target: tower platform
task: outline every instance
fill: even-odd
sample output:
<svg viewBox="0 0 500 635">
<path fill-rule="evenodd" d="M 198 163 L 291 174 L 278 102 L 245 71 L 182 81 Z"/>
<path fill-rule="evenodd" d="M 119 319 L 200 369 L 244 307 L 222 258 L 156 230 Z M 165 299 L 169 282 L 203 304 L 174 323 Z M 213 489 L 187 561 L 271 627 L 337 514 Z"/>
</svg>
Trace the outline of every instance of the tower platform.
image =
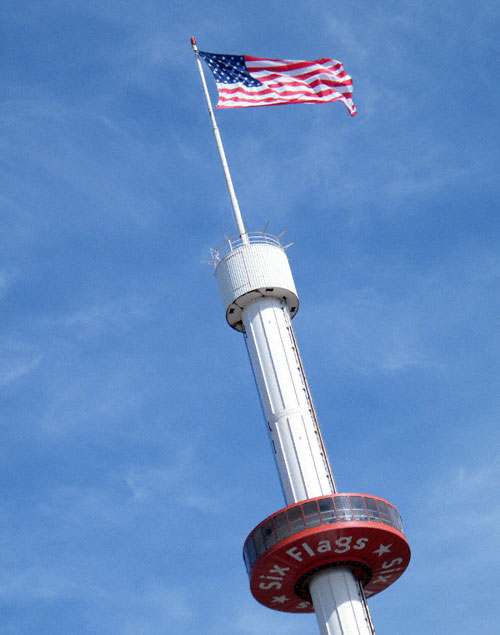
<svg viewBox="0 0 500 635">
<path fill-rule="evenodd" d="M 408 566 L 410 559 L 410 549 L 404 533 L 400 514 L 393 505 L 381 498 L 359 494 L 336 494 L 311 499 L 286 507 L 266 519 L 255 528 L 246 539 L 243 551 L 252 593 L 259 602 L 270 608 L 287 612 L 313 612 L 308 583 L 311 577 L 319 571 L 333 567 L 349 568 L 364 588 L 365 596 L 370 597 L 382 591 L 398 579 Z"/>
</svg>

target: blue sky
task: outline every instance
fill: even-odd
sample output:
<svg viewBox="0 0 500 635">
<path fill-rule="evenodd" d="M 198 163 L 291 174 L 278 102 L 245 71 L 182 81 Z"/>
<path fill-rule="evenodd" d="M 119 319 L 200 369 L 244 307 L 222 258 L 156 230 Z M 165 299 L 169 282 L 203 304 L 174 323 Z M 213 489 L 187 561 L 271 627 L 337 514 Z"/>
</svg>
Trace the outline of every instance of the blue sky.
<svg viewBox="0 0 500 635">
<path fill-rule="evenodd" d="M 380 635 L 408 635 L 492 633 L 498 629 L 499 503 L 499 191 L 498 3 L 492 0 L 427 2 L 234 2 L 84 1 L 4 1 L 2 13 L 1 99 L 0 366 L 0 634 L 104 634 L 309 635 L 317 632 L 314 617 L 281 614 L 261 607 L 251 598 L 240 549 L 249 530 L 284 504 L 242 338 L 227 326 L 210 266 L 201 262 L 235 227 L 189 41 L 195 35 L 202 50 L 304 60 L 327 56 L 341 60 L 354 80 L 354 98 L 359 114 L 352 119 L 342 104 L 304 105 L 220 111 L 217 115 L 240 204 L 250 230 L 288 231 L 289 255 L 302 305 L 294 323 L 337 483 L 343 491 L 372 493 L 391 500 L 402 514 L 414 557 L 407 572 L 393 587 L 369 602 Z"/>
</svg>

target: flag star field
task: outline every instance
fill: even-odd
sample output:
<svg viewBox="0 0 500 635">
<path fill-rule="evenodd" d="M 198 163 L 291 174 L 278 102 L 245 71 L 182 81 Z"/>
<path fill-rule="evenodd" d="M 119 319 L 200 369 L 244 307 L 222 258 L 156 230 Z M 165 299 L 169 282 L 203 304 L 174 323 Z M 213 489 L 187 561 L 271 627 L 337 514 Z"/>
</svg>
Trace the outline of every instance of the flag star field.
<svg viewBox="0 0 500 635">
<path fill-rule="evenodd" d="M 236 83 L 240 82 L 246 86 L 261 86 L 262 83 L 257 79 L 253 78 L 248 71 L 245 64 L 245 56 L 224 55 L 212 54 L 200 52 L 201 57 L 206 61 L 212 72 L 216 81 L 221 83 L 228 84 Z"/>
</svg>

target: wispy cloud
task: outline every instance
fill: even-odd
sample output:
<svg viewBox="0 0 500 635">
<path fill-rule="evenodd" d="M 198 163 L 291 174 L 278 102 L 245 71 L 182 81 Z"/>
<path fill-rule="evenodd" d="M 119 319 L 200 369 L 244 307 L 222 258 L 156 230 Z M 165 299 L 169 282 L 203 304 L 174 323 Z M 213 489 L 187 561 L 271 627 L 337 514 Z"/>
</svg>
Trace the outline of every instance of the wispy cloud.
<svg viewBox="0 0 500 635">
<path fill-rule="evenodd" d="M 176 506 L 194 511 L 203 514 L 219 514 L 234 500 L 235 492 L 233 488 L 227 486 L 222 490 L 216 482 L 206 482 L 200 475 L 199 469 L 200 441 L 193 437 L 190 449 L 180 450 L 172 455 L 166 462 L 168 467 L 134 466 L 128 470 L 125 479 L 131 494 L 130 501 L 139 506 L 157 506 L 170 505 L 175 501 Z"/>
<path fill-rule="evenodd" d="M 161 468 L 143 467 L 131 467 L 125 476 L 127 485 L 132 495 L 131 500 L 136 504 L 157 503 L 174 495 L 176 499 L 184 504 L 184 496 L 186 487 L 190 487 L 190 475 L 193 471 L 194 458 L 192 449 L 186 449 L 176 455 L 174 460 L 170 459 L 168 467 Z"/>
<path fill-rule="evenodd" d="M 10 275 L 9 277 L 6 271 L 4 271 L 0 270 L 0 297 L 1 297 L 8 287 L 10 283 Z"/>
<path fill-rule="evenodd" d="M 270 613 L 258 608 L 252 609 L 248 608 L 243 610 L 236 618 L 234 622 L 234 633 L 238 635 L 261 635 L 266 632 L 271 632 L 276 635 L 302 635 L 306 632 L 314 632 L 317 628 L 315 617 L 314 615 L 302 616 L 293 615 L 288 616 L 278 613 Z"/>
<path fill-rule="evenodd" d="M 40 350 L 42 346 L 36 345 L 32 346 L 16 338 L 11 338 L 4 336 L 0 342 L 0 385 L 8 385 L 24 377 L 37 369 L 43 360 L 43 354 Z"/>
<path fill-rule="evenodd" d="M 492 455 L 490 464 L 484 465 L 477 461 L 470 460 L 467 465 L 455 467 L 447 467 L 439 479 L 430 479 L 425 488 L 425 495 L 419 498 L 417 504 L 426 509 L 426 516 L 431 523 L 432 531 L 427 523 L 420 523 L 414 539 L 420 550 L 425 550 L 425 557 L 430 557 L 437 551 L 440 555 L 440 574 L 445 575 L 446 567 L 452 562 L 465 578 L 475 575 L 484 566 L 487 570 L 495 562 L 500 564 L 499 556 L 495 546 L 500 538 L 500 503 L 496 496 L 500 483 L 500 455 Z M 456 560 L 456 553 L 463 555 L 459 564 Z M 488 571 L 482 571 L 480 575 L 488 576 Z M 479 541 L 471 538 L 475 536 L 480 536 Z"/>
<path fill-rule="evenodd" d="M 62 326 L 66 329 L 76 329 L 90 335 L 97 335 L 123 328 L 132 329 L 138 323 L 146 322 L 154 317 L 157 302 L 150 294 L 146 296 L 131 295 L 113 300 L 106 300 L 102 303 L 80 308 L 73 312 L 50 319 L 47 323 L 57 326 Z"/>
<path fill-rule="evenodd" d="M 0 590 L 4 602 L 8 601 L 13 606 L 18 604 L 32 606 L 32 603 L 42 602 L 47 606 L 63 605 L 67 603 L 78 606 L 79 602 L 95 604 L 98 600 L 105 600 L 110 610 L 103 614 L 97 609 L 89 620 L 95 633 L 116 632 L 133 635 L 139 633 L 158 633 L 164 631 L 165 624 L 174 624 L 179 621 L 185 622 L 190 620 L 194 614 L 190 598 L 190 591 L 179 586 L 151 582 L 143 586 L 138 584 L 133 590 L 117 580 L 114 585 L 107 584 L 100 573 L 93 580 L 83 566 L 79 573 L 66 571 L 62 568 L 40 565 L 31 565 L 13 570 L 6 566 L 0 577 Z M 36 612 L 32 610 L 25 616 L 26 627 L 37 620 Z"/>
<path fill-rule="evenodd" d="M 74 598 L 83 590 L 73 577 L 63 572 L 32 565 L 24 568 L 4 569 L 0 575 L 0 591 L 2 598 L 7 599 L 11 602 L 39 600 L 48 601 Z"/>
<path fill-rule="evenodd" d="M 498 527 L 500 527 L 500 502 L 493 495 L 500 486 L 500 452 L 491 463 L 485 464 L 470 462 L 467 466 L 463 465 L 453 468 L 434 485 L 431 501 L 435 507 L 444 506 L 449 512 L 453 507 L 457 514 L 462 514 L 462 509 L 457 509 L 457 504 L 464 505 L 471 500 L 488 500 L 488 504 L 475 509 L 474 514 L 469 515 L 472 523 L 479 522 L 484 513 L 490 518 L 492 513 L 498 521 Z"/>
<path fill-rule="evenodd" d="M 37 368 L 43 359 L 43 355 L 37 355 L 28 361 L 12 360 L 14 359 L 8 360 L 3 359 L 0 363 L 0 384 L 6 385 L 30 373 Z"/>
<path fill-rule="evenodd" d="M 383 372 L 388 373 L 402 371 L 415 367 L 440 369 L 442 363 L 429 348 L 422 336 L 422 319 L 412 299 L 401 298 L 399 302 L 385 297 L 373 288 L 366 288 L 334 295 L 333 298 L 316 304 L 315 311 L 304 318 L 308 322 L 315 319 L 315 314 L 329 315 L 328 337 L 323 337 L 322 347 L 339 363 L 361 373 Z"/>
</svg>

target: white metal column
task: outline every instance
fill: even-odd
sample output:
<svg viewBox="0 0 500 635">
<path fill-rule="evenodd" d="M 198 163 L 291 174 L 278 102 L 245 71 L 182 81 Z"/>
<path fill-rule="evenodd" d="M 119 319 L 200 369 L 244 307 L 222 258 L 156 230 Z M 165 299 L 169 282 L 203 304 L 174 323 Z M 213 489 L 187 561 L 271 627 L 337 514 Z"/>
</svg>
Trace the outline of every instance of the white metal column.
<svg viewBox="0 0 500 635">
<path fill-rule="evenodd" d="M 243 310 L 243 318 L 249 353 L 273 445 L 287 505 L 309 498 L 335 493 L 331 471 L 323 444 L 320 431 L 315 419 L 315 414 L 293 333 L 293 329 L 286 304 L 274 297 L 266 297 L 254 301 Z"/>
<path fill-rule="evenodd" d="M 364 597 L 362 596 L 359 585 L 350 569 L 338 567 L 326 569 L 314 575 L 309 583 L 309 588 L 319 628 L 321 635 L 372 635 L 374 632 Z"/>
<path fill-rule="evenodd" d="M 249 354 L 274 448 L 278 467 L 287 505 L 306 499 L 335 493 L 335 486 L 315 413 L 286 303 L 274 297 L 263 297 L 253 301 L 243 309 L 243 322 L 246 334 Z M 312 576 L 309 587 L 321 635 L 374 635 L 366 601 L 355 577 L 350 568 L 328 568 Z"/>
</svg>

